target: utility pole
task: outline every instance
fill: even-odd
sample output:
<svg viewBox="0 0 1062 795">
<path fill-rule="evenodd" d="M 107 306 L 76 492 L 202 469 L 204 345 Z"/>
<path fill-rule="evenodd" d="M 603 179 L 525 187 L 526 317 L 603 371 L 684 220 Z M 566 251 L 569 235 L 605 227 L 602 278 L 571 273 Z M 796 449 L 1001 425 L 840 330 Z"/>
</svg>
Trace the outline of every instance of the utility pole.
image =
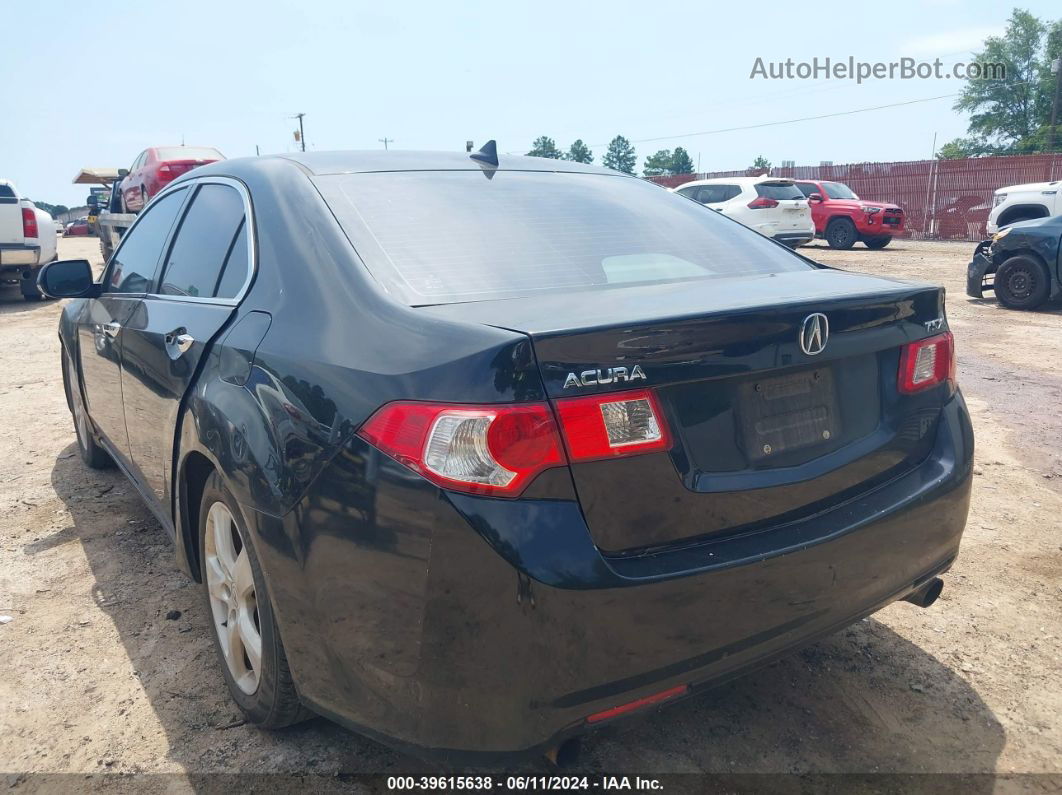
<svg viewBox="0 0 1062 795">
<path fill-rule="evenodd" d="M 383 143 L 386 151 L 388 150 L 388 144 L 395 141 L 389 138 L 385 137 L 377 140 Z"/>
<path fill-rule="evenodd" d="M 305 114 L 300 112 L 296 114 L 293 118 L 297 118 L 299 122 L 299 140 L 301 147 L 301 149 L 304 153 L 306 149 L 305 142 L 305 138 L 303 126 L 303 118 Z"/>
<path fill-rule="evenodd" d="M 1051 66 L 1052 72 L 1055 76 L 1055 87 L 1047 145 L 1046 150 L 1051 153 L 1054 149 L 1056 132 L 1056 126 L 1058 115 L 1060 100 L 1060 95 L 1062 95 L 1062 57 L 1054 59 Z"/>
</svg>

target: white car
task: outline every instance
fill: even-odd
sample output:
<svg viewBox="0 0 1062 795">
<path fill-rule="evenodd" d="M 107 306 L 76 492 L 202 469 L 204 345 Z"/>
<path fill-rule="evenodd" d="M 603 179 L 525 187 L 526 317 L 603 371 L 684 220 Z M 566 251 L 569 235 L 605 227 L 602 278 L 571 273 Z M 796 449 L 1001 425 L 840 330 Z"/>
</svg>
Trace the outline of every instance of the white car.
<svg viewBox="0 0 1062 795">
<path fill-rule="evenodd" d="M 691 181 L 671 190 L 724 214 L 764 235 L 794 248 L 809 242 L 815 237 L 815 230 L 811 212 L 806 198 L 792 179 L 762 177 L 726 177 Z"/>
<path fill-rule="evenodd" d="M 43 265 L 57 258 L 57 248 L 56 237 L 52 232 L 54 221 L 51 215 L 39 209 L 29 200 L 21 197 L 13 183 L 0 178 L 0 284 L 18 284 L 25 300 L 39 300 L 42 296 L 37 287 L 37 274 Z"/>
<path fill-rule="evenodd" d="M 1001 228 L 1020 221 L 1053 216 L 1062 214 L 1062 181 L 1053 181 L 1009 186 L 996 190 L 993 199 L 993 208 L 988 216 L 987 231 L 989 235 L 993 235 Z"/>
</svg>

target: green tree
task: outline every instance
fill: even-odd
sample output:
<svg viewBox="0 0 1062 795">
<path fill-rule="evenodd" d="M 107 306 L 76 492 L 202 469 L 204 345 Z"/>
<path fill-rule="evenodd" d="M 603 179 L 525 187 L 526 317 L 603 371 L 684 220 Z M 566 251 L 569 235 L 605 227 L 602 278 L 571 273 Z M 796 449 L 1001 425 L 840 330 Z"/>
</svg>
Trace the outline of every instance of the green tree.
<svg viewBox="0 0 1062 795">
<path fill-rule="evenodd" d="M 690 174 L 694 172 L 694 163 L 688 152 L 682 147 L 676 147 L 672 156 L 672 165 L 671 170 L 672 174 Z"/>
<path fill-rule="evenodd" d="M 33 204 L 38 208 L 52 215 L 53 217 L 61 213 L 67 212 L 69 209 L 67 206 L 59 204 L 55 205 L 44 202 L 33 201 Z"/>
<path fill-rule="evenodd" d="M 673 154 L 671 150 L 666 149 L 658 151 L 646 159 L 643 169 L 643 175 L 647 177 L 660 176 L 666 176 L 672 174 Z"/>
<path fill-rule="evenodd" d="M 970 137 L 961 137 L 946 143 L 938 148 L 936 155 L 938 159 L 961 159 L 981 156 L 998 153 L 999 149 L 982 138 Z"/>
<path fill-rule="evenodd" d="M 610 168 L 634 175 L 637 157 L 635 149 L 625 137 L 618 135 L 609 144 L 602 162 L 606 168 Z"/>
<path fill-rule="evenodd" d="M 563 154 L 557 147 L 554 140 L 547 136 L 541 136 L 533 142 L 532 149 L 526 154 L 529 156 L 556 159 L 563 159 Z"/>
<path fill-rule="evenodd" d="M 750 169 L 756 171 L 763 171 L 766 173 L 770 171 L 772 167 L 772 163 L 765 157 L 759 154 L 755 159 Z"/>
<path fill-rule="evenodd" d="M 572 143 L 566 156 L 566 160 L 582 163 L 593 163 L 593 153 L 585 143 L 580 138 Z"/>
<path fill-rule="evenodd" d="M 1046 151 L 1049 121 L 1055 79 L 1051 72 L 1051 60 L 1062 55 L 1062 20 L 1048 25 L 1024 9 L 1015 9 L 1010 16 L 1004 35 L 986 38 L 981 52 L 975 53 L 971 61 L 983 65 L 1003 65 L 1006 79 L 992 79 L 993 75 L 967 80 L 953 109 L 970 114 L 967 137 L 948 142 L 939 149 L 939 157 L 953 157 L 960 153 L 970 156 L 989 154 L 1016 154 Z"/>
</svg>

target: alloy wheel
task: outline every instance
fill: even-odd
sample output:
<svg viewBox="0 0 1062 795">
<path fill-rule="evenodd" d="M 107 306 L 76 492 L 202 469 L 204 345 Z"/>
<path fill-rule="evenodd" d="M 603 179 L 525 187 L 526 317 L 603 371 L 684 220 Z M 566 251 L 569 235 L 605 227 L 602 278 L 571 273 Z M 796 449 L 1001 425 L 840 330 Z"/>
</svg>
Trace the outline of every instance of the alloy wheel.
<svg viewBox="0 0 1062 795">
<path fill-rule="evenodd" d="M 212 504 L 207 515 L 204 543 L 205 559 L 205 572 L 214 626 L 226 664 L 234 682 L 245 694 L 252 695 L 258 690 L 262 664 L 262 635 L 254 581 L 249 557 L 240 528 L 225 502 L 217 501 Z"/>
</svg>

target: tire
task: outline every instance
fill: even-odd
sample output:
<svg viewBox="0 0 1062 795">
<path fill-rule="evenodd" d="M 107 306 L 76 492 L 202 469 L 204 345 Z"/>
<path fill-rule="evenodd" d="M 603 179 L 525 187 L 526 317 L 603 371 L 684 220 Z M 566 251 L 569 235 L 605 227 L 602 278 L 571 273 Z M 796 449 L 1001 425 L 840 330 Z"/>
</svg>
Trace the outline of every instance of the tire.
<svg viewBox="0 0 1062 795">
<path fill-rule="evenodd" d="M 30 302 L 34 302 L 42 300 L 43 296 L 40 293 L 32 294 L 23 293 L 23 300 Z"/>
<path fill-rule="evenodd" d="M 71 377 L 70 367 L 68 357 L 63 353 L 63 370 L 64 384 L 70 402 L 71 410 L 80 457 L 89 468 L 96 469 L 106 469 L 113 466 L 113 461 L 105 449 L 98 444 L 92 422 L 84 406 L 79 385 Z"/>
<path fill-rule="evenodd" d="M 868 249 L 879 250 L 884 248 L 892 241 L 892 236 L 887 235 L 881 236 L 866 238 L 864 242 Z"/>
<path fill-rule="evenodd" d="M 199 516 L 199 535 L 202 589 L 220 666 L 231 696 L 249 723 L 267 729 L 281 728 L 312 717 L 312 713 L 301 704 L 288 665 L 258 560 L 250 543 L 244 543 L 249 534 L 243 526 L 238 504 L 215 471 L 208 479 L 203 492 Z"/>
<path fill-rule="evenodd" d="M 1032 310 L 1043 304 L 1048 299 L 1050 288 L 1050 279 L 1047 270 L 1039 260 L 1027 255 L 1018 255 L 1005 260 L 997 269 L 994 279 L 994 291 L 999 303 L 1009 309 L 1022 310 Z"/>
<path fill-rule="evenodd" d="M 854 224 L 848 218 L 841 218 L 832 220 L 827 227 L 825 235 L 829 247 L 834 249 L 847 250 L 852 248 L 858 238 Z"/>
</svg>

